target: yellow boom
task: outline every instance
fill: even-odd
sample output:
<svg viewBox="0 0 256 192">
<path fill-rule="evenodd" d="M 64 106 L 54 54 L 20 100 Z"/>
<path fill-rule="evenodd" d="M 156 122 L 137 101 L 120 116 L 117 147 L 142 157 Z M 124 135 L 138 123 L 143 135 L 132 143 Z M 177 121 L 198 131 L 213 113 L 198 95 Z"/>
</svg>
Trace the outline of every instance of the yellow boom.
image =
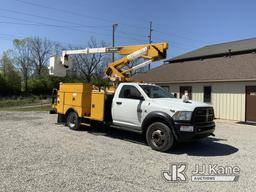
<svg viewBox="0 0 256 192">
<path fill-rule="evenodd" d="M 130 72 L 137 69 L 141 67 L 143 67 L 151 62 L 157 61 L 166 58 L 166 51 L 168 48 L 168 44 L 166 43 L 161 43 L 157 44 L 151 44 L 137 45 L 127 46 L 117 47 L 117 53 L 121 55 L 128 55 L 124 57 L 109 64 L 106 70 L 106 74 L 110 80 L 114 81 L 118 80 L 119 82 L 128 81 L 132 81 L 130 74 Z M 132 68 L 129 67 L 129 62 L 139 58 L 143 58 L 149 61 L 147 61 Z"/>
</svg>

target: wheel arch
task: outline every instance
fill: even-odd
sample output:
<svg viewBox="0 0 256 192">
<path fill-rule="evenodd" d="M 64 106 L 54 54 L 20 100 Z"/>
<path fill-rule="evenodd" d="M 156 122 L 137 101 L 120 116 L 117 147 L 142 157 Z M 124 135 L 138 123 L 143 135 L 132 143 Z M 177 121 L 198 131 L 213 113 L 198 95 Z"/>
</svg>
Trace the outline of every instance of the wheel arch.
<svg viewBox="0 0 256 192">
<path fill-rule="evenodd" d="M 67 123 L 67 119 L 68 115 L 70 112 L 74 112 L 78 114 L 76 110 L 75 109 L 71 107 L 71 108 L 68 109 L 64 114 L 60 113 L 58 113 L 58 118 L 57 122 L 60 123 Z"/>
<path fill-rule="evenodd" d="M 174 129 L 174 121 L 170 115 L 164 112 L 160 111 L 153 111 L 155 112 L 150 112 L 145 118 L 142 123 L 142 130 L 143 134 L 145 134 L 149 125 L 155 122 L 161 122 L 167 125 L 171 130 L 176 140 L 177 138 L 177 136 Z"/>
<path fill-rule="evenodd" d="M 70 112 L 74 112 L 78 114 L 76 110 L 75 109 L 71 107 L 72 108 L 69 108 L 65 113 L 66 118 L 67 116 Z"/>
</svg>

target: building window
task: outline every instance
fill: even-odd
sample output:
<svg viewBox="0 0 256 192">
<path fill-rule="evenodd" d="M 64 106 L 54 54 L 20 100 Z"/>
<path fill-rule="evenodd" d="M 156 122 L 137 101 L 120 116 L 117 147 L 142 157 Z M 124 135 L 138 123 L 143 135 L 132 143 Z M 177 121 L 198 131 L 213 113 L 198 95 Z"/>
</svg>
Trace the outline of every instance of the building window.
<svg viewBox="0 0 256 192">
<path fill-rule="evenodd" d="M 209 103 L 211 103 L 211 86 L 205 86 L 204 89 L 204 102 Z"/>
<path fill-rule="evenodd" d="M 187 93 L 190 100 L 192 99 L 192 86 L 180 86 L 180 98 L 182 98 L 182 96 L 186 93 Z"/>
</svg>

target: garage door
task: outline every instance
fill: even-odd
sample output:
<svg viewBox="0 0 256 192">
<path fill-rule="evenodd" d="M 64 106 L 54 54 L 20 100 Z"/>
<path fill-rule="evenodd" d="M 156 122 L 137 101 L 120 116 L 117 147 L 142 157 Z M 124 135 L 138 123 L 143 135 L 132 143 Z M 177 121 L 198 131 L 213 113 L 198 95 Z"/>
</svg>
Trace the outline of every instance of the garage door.
<svg viewBox="0 0 256 192">
<path fill-rule="evenodd" d="M 246 89 L 246 121 L 249 122 L 256 122 L 256 86 L 247 86 Z"/>
</svg>

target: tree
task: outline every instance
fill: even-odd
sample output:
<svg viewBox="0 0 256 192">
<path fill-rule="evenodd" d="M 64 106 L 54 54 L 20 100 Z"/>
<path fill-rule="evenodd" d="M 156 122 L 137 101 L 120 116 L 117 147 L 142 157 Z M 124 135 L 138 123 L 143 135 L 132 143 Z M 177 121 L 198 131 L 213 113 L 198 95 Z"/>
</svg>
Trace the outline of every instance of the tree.
<svg viewBox="0 0 256 192">
<path fill-rule="evenodd" d="M 108 64 L 112 62 L 112 58 L 110 57 L 104 57 L 101 62 L 100 65 L 98 65 L 95 69 L 95 71 L 93 77 L 93 83 L 97 85 L 107 85 L 109 84 L 109 80 L 105 78 L 105 72 Z"/>
<path fill-rule="evenodd" d="M 35 74 L 39 76 L 41 76 L 43 72 L 48 72 L 47 69 L 48 61 L 51 55 L 56 54 L 59 50 L 59 44 L 55 42 L 53 42 L 47 39 L 43 39 L 38 37 L 35 37 L 27 39 L 29 48 L 30 50 L 30 54 L 31 58 L 30 58 L 35 69 Z"/>
<path fill-rule="evenodd" d="M 23 78 L 24 82 L 24 91 L 27 92 L 28 87 L 27 83 L 32 71 L 32 66 L 31 53 L 28 38 L 20 40 L 19 39 L 15 39 L 13 42 L 14 47 L 13 54 L 16 66 L 19 68 L 22 73 Z"/>
<path fill-rule="evenodd" d="M 5 86 L 4 84 L 5 89 L 3 90 L 2 90 L 4 94 L 8 95 L 12 94 L 16 94 L 20 93 L 21 89 L 21 79 L 19 75 L 19 73 L 15 68 L 13 64 L 13 60 L 11 57 L 11 51 L 5 51 L 2 56 L 0 60 L 2 67 L 2 85 L 4 82 Z"/>
<path fill-rule="evenodd" d="M 97 53 L 99 54 L 82 55 L 84 54 L 74 55 L 73 58 L 74 68 L 76 69 L 78 74 L 87 82 L 91 82 L 93 79 L 98 78 L 105 78 L 103 77 L 104 73 L 103 70 L 105 69 L 106 63 L 106 59 L 109 58 L 109 55 L 103 54 Z M 99 47 L 97 41 L 93 38 L 92 37 L 88 43 L 88 47 L 90 48 L 94 48 Z M 106 47 L 106 43 L 105 42 L 101 42 L 100 44 L 101 46 L 100 47 Z"/>
<path fill-rule="evenodd" d="M 0 96 L 4 96 L 6 92 L 7 88 L 6 81 L 4 79 L 2 74 L 0 72 L 0 88 L 1 92 L 0 90 Z"/>
</svg>

